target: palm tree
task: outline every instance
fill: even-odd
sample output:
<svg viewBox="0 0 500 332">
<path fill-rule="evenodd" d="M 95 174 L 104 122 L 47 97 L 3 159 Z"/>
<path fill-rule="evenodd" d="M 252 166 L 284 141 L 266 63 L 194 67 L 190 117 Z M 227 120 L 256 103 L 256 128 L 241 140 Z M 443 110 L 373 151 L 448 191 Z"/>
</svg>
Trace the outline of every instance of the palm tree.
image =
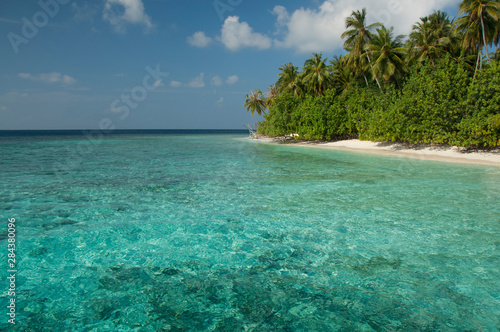
<svg viewBox="0 0 500 332">
<path fill-rule="evenodd" d="M 342 56 L 334 56 L 330 62 L 331 66 L 333 85 L 339 94 L 347 90 L 351 86 L 352 86 L 355 80 L 355 72 L 352 66 L 349 65 L 349 55 Z"/>
<path fill-rule="evenodd" d="M 244 106 L 247 110 L 251 112 L 252 116 L 256 111 L 259 116 L 263 113 L 266 108 L 266 102 L 264 97 L 263 99 L 262 92 L 258 89 L 254 91 L 251 91 L 250 96 L 248 93 L 246 96 L 246 101 L 244 105 Z"/>
<path fill-rule="evenodd" d="M 498 27 L 498 22 L 500 15 L 500 2 L 493 0 L 464 0 L 459 6 L 459 15 L 465 15 L 458 18 L 457 23 L 457 28 L 465 32 L 463 46 L 466 47 L 472 48 L 477 51 L 478 56 L 474 78 L 476 76 L 478 65 L 480 65 L 479 69 L 482 69 L 482 55 L 483 47 L 486 48 L 486 56 L 490 62 L 491 60 L 488 53 L 488 44 L 491 44 L 495 38 Z"/>
<path fill-rule="evenodd" d="M 385 81 L 389 81 L 394 78 L 399 88 L 399 83 L 398 78 L 402 76 L 404 69 L 404 63 L 405 49 L 402 44 L 403 34 L 393 38 L 393 28 L 388 30 L 383 26 L 377 29 L 378 34 L 373 36 L 369 44 L 365 46 L 366 53 L 370 55 L 373 60 L 373 66 L 372 70 L 374 78 L 375 76 L 382 77 Z"/>
<path fill-rule="evenodd" d="M 268 93 L 267 91 L 265 100 L 266 101 L 265 105 L 267 109 L 270 109 L 274 100 L 279 94 L 276 84 L 274 84 L 268 88 Z"/>
<path fill-rule="evenodd" d="M 306 61 L 303 70 L 302 77 L 302 81 L 309 91 L 313 92 L 317 95 L 320 95 L 331 86 L 331 80 L 330 75 L 328 71 L 328 66 L 324 63 L 328 58 L 322 59 L 322 53 L 313 53 L 313 56 Z"/>
<path fill-rule="evenodd" d="M 382 26 L 382 23 L 376 23 L 366 26 L 366 14 L 367 16 L 366 8 L 363 8 L 362 11 L 353 11 L 351 15 L 346 19 L 345 24 L 347 30 L 341 36 L 342 39 L 347 38 L 344 43 L 344 48 L 349 51 L 349 64 L 354 67 L 356 72 L 364 76 L 367 86 L 368 82 L 366 78 L 365 64 L 365 60 L 371 63 L 370 55 L 364 52 L 364 47 L 370 42 L 372 34 L 371 30 Z M 377 77 L 375 76 L 378 86 L 381 87 Z"/>
<path fill-rule="evenodd" d="M 416 62 L 419 66 L 426 60 L 430 60 L 435 69 L 435 62 L 437 59 L 442 57 L 443 53 L 449 52 L 451 48 L 450 46 L 453 36 L 452 24 L 446 14 L 439 11 L 428 17 L 423 17 L 414 25 L 407 45 L 408 53 L 407 62 Z"/>
<path fill-rule="evenodd" d="M 438 10 L 431 14 L 428 18 L 430 25 L 433 30 L 439 44 L 442 47 L 443 51 L 450 53 L 454 51 L 455 48 L 460 48 L 460 36 L 455 28 L 455 22 L 444 12 Z"/>
<path fill-rule="evenodd" d="M 435 31 L 437 38 L 449 37 L 453 35 L 453 23 L 445 12 L 438 10 L 431 14 L 428 18 L 428 20 Z"/>
<path fill-rule="evenodd" d="M 461 46 L 461 41 L 463 40 L 463 36 L 460 31 L 456 29 L 456 22 L 449 17 L 446 13 L 440 11 L 436 11 L 428 17 L 431 28 L 434 32 L 439 44 L 444 52 L 450 53 L 453 57 L 457 59 L 464 56 L 467 56 L 467 58 L 471 58 L 468 52 L 463 53 L 463 50 Z"/>
<path fill-rule="evenodd" d="M 412 31 L 409 36 L 408 45 L 408 55 L 407 59 L 408 63 L 416 62 L 420 66 L 426 60 L 430 60 L 434 68 L 435 66 L 435 60 L 440 57 L 441 50 L 439 47 L 435 37 L 434 31 L 431 27 L 428 17 L 422 17 L 413 27 Z"/>
<path fill-rule="evenodd" d="M 493 44 L 495 45 L 495 55 L 497 55 L 498 51 L 498 46 L 500 42 L 500 16 L 498 20 L 497 19 L 495 30 L 496 30 L 494 34 Z"/>
<path fill-rule="evenodd" d="M 276 84 L 278 93 L 284 92 L 288 92 L 292 93 L 295 97 L 299 97 L 303 94 L 303 90 L 300 81 L 298 67 L 296 67 L 291 63 L 283 64 L 279 69 L 281 73 L 278 74 L 279 78 Z"/>
</svg>

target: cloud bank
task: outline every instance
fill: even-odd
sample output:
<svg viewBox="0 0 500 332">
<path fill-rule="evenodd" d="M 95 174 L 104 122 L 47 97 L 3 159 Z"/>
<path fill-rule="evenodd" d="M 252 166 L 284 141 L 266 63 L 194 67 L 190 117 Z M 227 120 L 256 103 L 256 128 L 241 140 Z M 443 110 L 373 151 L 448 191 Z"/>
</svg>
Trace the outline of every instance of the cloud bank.
<svg viewBox="0 0 500 332">
<path fill-rule="evenodd" d="M 230 85 L 236 84 L 239 81 L 239 77 L 236 75 L 231 75 L 233 76 L 229 76 L 226 80 L 226 82 L 229 86 Z"/>
<path fill-rule="evenodd" d="M 272 40 L 268 37 L 262 34 L 254 32 L 247 22 L 239 22 L 239 16 L 229 16 L 225 21 L 222 27 L 220 40 L 226 48 L 232 51 L 236 51 L 240 49 L 248 47 L 260 49 L 269 49 L 272 45 Z"/>
<path fill-rule="evenodd" d="M 218 76 L 217 75 L 213 77 L 211 81 L 211 84 L 215 86 L 221 86 L 223 83 L 222 79 Z"/>
<path fill-rule="evenodd" d="M 295 49 L 299 53 L 323 51 L 330 51 L 342 48 L 343 42 L 340 36 L 345 30 L 345 19 L 355 10 L 367 9 L 367 23 L 381 22 L 388 27 L 394 26 L 396 34 L 410 34 L 413 23 L 418 21 L 420 17 L 425 16 L 436 10 L 442 9 L 448 5 L 459 4 L 460 0 L 421 0 L 417 2 L 410 0 L 374 0 L 370 1 L 362 0 L 326 0 L 316 9 L 299 9 L 290 14 L 281 6 L 276 6 L 273 11 L 277 18 L 277 27 L 286 27 L 283 39 L 276 42 L 277 46 Z"/>
<path fill-rule="evenodd" d="M 54 72 L 52 73 L 48 73 L 36 75 L 33 75 L 29 73 L 20 73 L 19 72 L 18 77 L 29 80 L 39 82 L 50 84 L 59 83 L 65 85 L 70 85 L 76 83 L 76 81 L 73 77 L 66 75 L 64 75 L 58 72 Z"/>
<path fill-rule="evenodd" d="M 188 37 L 187 41 L 190 45 L 201 48 L 207 47 L 212 41 L 212 38 L 206 36 L 204 32 L 202 31 L 198 31 L 192 36 Z"/>
<path fill-rule="evenodd" d="M 126 32 L 126 24 L 134 24 L 143 25 L 146 31 L 150 31 L 153 27 L 150 17 L 146 14 L 142 0 L 106 0 L 103 15 L 104 20 L 109 21 L 114 27 L 115 31 L 122 33 Z"/>
<path fill-rule="evenodd" d="M 441 10 L 449 6 L 458 6 L 461 0 L 421 0 L 417 2 L 410 0 L 324 0 L 317 8 L 302 8 L 289 12 L 285 6 L 275 6 L 270 13 L 275 16 L 275 30 L 272 38 L 263 33 L 255 32 L 248 22 L 241 22 L 238 16 L 228 16 L 222 26 L 220 36 L 216 38 L 229 50 L 236 51 L 246 48 L 252 48 L 263 50 L 273 47 L 291 49 L 298 53 L 320 52 L 322 51 L 329 52 L 342 49 L 344 41 L 340 38 L 345 29 L 345 19 L 355 10 L 367 9 L 367 24 L 378 22 L 383 23 L 387 28 L 394 26 L 396 34 L 410 34 L 413 25 L 419 18 L 430 14 L 435 10 Z"/>
<path fill-rule="evenodd" d="M 204 73 L 200 73 L 198 76 L 191 80 L 188 84 L 189 87 L 194 88 L 202 88 L 205 86 L 204 77 Z"/>
</svg>

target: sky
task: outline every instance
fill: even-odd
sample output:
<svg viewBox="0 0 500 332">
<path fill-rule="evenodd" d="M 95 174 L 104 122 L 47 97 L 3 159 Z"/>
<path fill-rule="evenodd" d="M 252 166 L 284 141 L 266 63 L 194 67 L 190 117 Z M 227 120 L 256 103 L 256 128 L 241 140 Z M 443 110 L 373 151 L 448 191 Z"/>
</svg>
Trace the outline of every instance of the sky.
<svg viewBox="0 0 500 332">
<path fill-rule="evenodd" d="M 367 9 L 368 23 L 380 22 L 393 27 L 398 34 L 408 34 L 416 20 L 437 10 L 443 10 L 453 17 L 457 17 L 460 0 L 265 0 L 90 0 L 86 1 L 54 0 L 1 0 L 0 8 L 0 130 L 47 129 L 98 129 L 106 132 L 115 129 L 244 129 L 243 125 L 262 120 L 258 115 L 251 116 L 244 107 L 245 95 L 258 88 L 264 91 L 276 81 L 279 66 L 291 62 L 300 68 L 315 51 L 329 58 L 345 53 L 340 35 L 345 31 L 345 19 L 354 10 Z"/>
</svg>

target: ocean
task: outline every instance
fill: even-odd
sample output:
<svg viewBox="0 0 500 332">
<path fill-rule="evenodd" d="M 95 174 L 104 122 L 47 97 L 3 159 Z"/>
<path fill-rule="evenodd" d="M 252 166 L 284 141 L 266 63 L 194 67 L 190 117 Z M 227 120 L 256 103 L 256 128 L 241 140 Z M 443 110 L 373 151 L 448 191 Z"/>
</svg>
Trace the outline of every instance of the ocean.
<svg viewBox="0 0 500 332">
<path fill-rule="evenodd" d="M 287 145 L 272 145 L 250 140 L 246 131 L 115 131 L 109 136 L 99 132 L 65 131 L 0 132 L 0 208 L 3 223 L 0 228 L 0 256 L 3 278 L 0 330 L 31 331 L 419 331 L 497 331 L 500 324 L 500 169 L 496 167 L 447 163 Z M 12 319 L 12 298 L 15 303 L 13 324 L 7 320 Z"/>
</svg>

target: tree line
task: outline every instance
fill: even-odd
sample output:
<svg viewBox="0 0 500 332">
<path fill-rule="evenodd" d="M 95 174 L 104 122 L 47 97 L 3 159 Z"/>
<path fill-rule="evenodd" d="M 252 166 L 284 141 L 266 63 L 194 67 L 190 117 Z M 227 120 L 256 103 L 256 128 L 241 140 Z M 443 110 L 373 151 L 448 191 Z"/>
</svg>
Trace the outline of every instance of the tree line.
<svg viewBox="0 0 500 332">
<path fill-rule="evenodd" d="M 394 34 L 393 28 L 387 28 L 381 23 L 367 24 L 367 9 L 352 12 L 345 22 L 346 30 L 342 36 L 347 54 L 334 56 L 330 61 L 320 53 L 313 53 L 301 69 L 292 63 L 283 64 L 279 69 L 278 78 L 265 95 L 258 88 L 246 96 L 245 108 L 252 113 L 264 114 L 264 120 L 258 123 L 258 133 L 270 136 L 280 136 L 294 133 L 303 139 L 324 139 L 328 140 L 357 137 L 365 140 L 441 144 L 481 148 L 500 147 L 500 52 L 498 48 L 500 36 L 500 0 L 464 0 L 459 6 L 459 18 L 453 21 L 446 13 L 439 11 L 422 18 L 416 23 L 408 36 Z"/>
</svg>

